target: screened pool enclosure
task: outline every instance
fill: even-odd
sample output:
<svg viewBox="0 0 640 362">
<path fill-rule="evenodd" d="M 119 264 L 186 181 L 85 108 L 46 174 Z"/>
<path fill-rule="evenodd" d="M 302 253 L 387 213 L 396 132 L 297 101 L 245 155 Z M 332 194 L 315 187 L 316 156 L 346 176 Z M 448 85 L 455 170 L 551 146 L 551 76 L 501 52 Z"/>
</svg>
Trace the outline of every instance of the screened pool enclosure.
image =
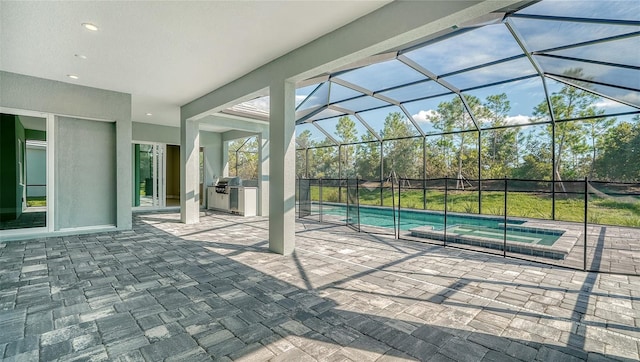
<svg viewBox="0 0 640 362">
<path fill-rule="evenodd" d="M 472 24 L 460 24 L 429 39 L 425 39 L 309 80 L 296 91 L 296 174 L 298 178 L 298 209 L 300 217 L 348 224 L 360 230 L 391 234 L 396 237 L 491 252 L 587 270 L 640 274 L 640 34 L 640 1 L 539 1 L 485 17 Z M 478 219 L 493 226 L 474 225 Z M 417 223 L 409 227 L 405 218 Z M 552 243 L 549 235 L 558 236 Z"/>
</svg>

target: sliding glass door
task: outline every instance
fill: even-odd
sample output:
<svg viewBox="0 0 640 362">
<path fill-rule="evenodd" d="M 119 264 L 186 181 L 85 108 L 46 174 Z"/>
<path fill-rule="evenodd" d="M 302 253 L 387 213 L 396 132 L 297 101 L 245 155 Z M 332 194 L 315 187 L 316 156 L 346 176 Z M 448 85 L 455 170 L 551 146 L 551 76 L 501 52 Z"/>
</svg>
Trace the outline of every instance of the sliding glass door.
<svg viewBox="0 0 640 362">
<path fill-rule="evenodd" d="M 134 148 L 134 207 L 160 208 L 166 206 L 166 179 L 165 175 L 166 161 L 166 145 L 162 144 L 154 144 L 135 143 Z"/>
<path fill-rule="evenodd" d="M 27 111 L 5 112 L 0 110 L 0 229 L 3 233 L 17 231 L 17 229 L 46 229 L 49 225 L 48 203 L 47 166 L 48 153 L 47 116 Z"/>
</svg>

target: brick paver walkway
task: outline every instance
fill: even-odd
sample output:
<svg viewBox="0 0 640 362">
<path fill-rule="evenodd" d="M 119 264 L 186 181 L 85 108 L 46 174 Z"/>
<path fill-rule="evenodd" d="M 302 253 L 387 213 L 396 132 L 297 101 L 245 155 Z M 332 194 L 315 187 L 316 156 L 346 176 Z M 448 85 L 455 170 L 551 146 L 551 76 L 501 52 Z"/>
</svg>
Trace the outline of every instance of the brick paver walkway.
<svg viewBox="0 0 640 362">
<path fill-rule="evenodd" d="M 256 217 L 248 218 L 204 212 L 199 225 L 180 224 L 178 213 L 136 214 L 132 231 L 0 243 L 0 356 L 7 360 L 107 360 L 136 361 L 233 359 L 286 361 L 489 360 L 638 360 L 640 343 L 640 277 L 583 273 L 488 255 L 354 233 L 347 228 L 306 222 L 297 224 L 297 250 L 288 258 L 268 252 L 266 219 Z"/>
</svg>

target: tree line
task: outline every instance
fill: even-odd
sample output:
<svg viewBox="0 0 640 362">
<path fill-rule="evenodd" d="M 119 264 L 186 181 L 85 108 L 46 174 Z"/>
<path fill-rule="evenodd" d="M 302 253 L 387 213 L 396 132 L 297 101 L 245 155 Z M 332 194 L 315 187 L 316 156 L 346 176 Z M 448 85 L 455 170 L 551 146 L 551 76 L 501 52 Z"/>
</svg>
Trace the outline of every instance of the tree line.
<svg viewBox="0 0 640 362">
<path fill-rule="evenodd" d="M 585 177 L 594 180 L 631 182 L 640 180 L 640 115 L 636 115 L 629 121 L 620 121 L 613 117 L 606 117 L 604 109 L 597 107 L 598 95 L 567 85 L 550 95 L 550 99 L 556 123 L 550 123 L 550 112 L 546 100 L 535 106 L 528 124 L 510 127 L 508 115 L 512 107 L 506 93 L 491 95 L 483 99 L 465 94 L 465 99 L 476 119 L 470 117 L 459 97 L 440 103 L 435 111 L 429 112 L 427 119 L 439 135 L 426 135 L 424 140 L 403 113 L 393 112 L 388 114 L 380 131 L 381 143 L 369 131 L 358 138 L 355 121 L 346 115 L 337 121 L 335 133 L 342 146 L 337 148 L 328 138 L 318 142 L 311 139 L 312 134 L 307 130 L 297 135 L 296 170 L 298 177 L 319 178 L 358 178 L 374 180 L 384 179 L 391 173 L 404 178 L 423 178 L 423 169 L 427 178 L 450 177 L 460 179 L 518 178 L 550 181 L 555 173 L 556 180 L 581 179 Z M 476 124 L 483 130 L 478 133 Z M 381 153 L 384 157 L 381 166 Z"/>
<path fill-rule="evenodd" d="M 258 180 L 259 146 L 257 136 L 252 136 L 252 137 L 237 139 L 230 142 L 228 149 L 228 156 L 229 176 L 237 176 L 244 180 Z"/>
</svg>

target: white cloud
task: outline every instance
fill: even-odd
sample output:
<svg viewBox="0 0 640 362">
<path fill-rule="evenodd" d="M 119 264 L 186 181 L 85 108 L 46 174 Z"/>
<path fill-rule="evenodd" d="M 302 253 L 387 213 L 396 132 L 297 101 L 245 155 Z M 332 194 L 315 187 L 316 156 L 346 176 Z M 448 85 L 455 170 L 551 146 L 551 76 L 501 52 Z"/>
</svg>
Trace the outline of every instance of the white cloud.
<svg viewBox="0 0 640 362">
<path fill-rule="evenodd" d="M 505 120 L 506 125 L 526 125 L 531 123 L 532 117 L 526 115 L 522 115 L 518 114 L 520 115 L 506 117 Z M 430 118 L 431 117 L 437 116 L 438 113 L 434 110 L 422 110 L 415 114 L 411 116 L 418 122 L 431 123 Z M 490 119 L 478 119 L 479 123 L 486 124 L 490 123 Z"/>
<path fill-rule="evenodd" d="M 618 108 L 627 107 L 625 105 L 617 101 L 605 98 L 603 98 L 598 102 L 592 105 L 599 108 L 610 109 L 614 109 Z M 640 105 L 640 93 L 630 92 L 615 98 L 622 100 L 620 101 L 626 102 L 631 104 Z"/>
<path fill-rule="evenodd" d="M 609 99 L 603 98 L 598 102 L 592 105 L 598 108 L 615 108 L 620 107 L 620 103 L 617 102 Z"/>
<path fill-rule="evenodd" d="M 505 123 L 508 125 L 518 125 L 527 124 L 531 123 L 531 119 L 533 119 L 529 116 L 523 115 L 518 114 L 520 115 L 513 116 L 509 116 L 505 118 Z"/>
<path fill-rule="evenodd" d="M 640 106 L 640 93 L 636 92 L 632 92 L 628 93 L 619 98 L 620 99 L 626 102 Z"/>
<path fill-rule="evenodd" d="M 430 117 L 433 117 L 437 115 L 437 112 L 434 110 L 421 110 L 416 114 L 412 115 L 413 118 L 418 122 L 429 123 L 430 121 Z"/>
</svg>

